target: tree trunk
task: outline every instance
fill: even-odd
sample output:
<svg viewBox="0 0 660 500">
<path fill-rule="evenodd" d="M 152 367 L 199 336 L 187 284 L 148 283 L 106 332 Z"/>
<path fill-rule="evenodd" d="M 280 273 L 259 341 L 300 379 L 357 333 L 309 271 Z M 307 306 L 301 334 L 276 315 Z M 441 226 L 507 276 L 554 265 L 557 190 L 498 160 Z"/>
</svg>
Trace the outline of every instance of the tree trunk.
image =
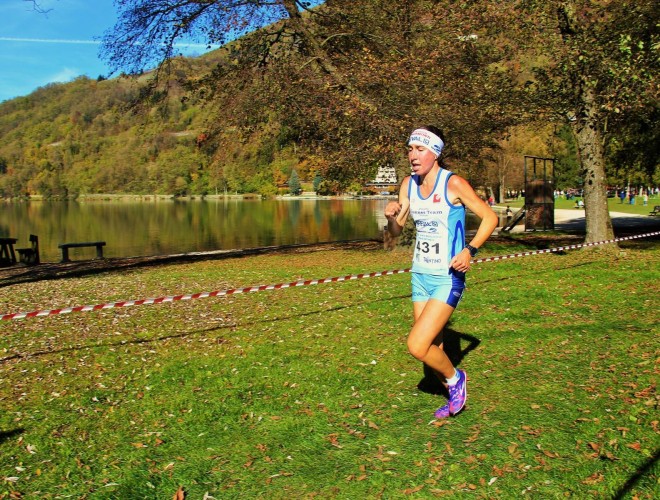
<svg viewBox="0 0 660 500">
<path fill-rule="evenodd" d="M 503 204 L 505 201 L 506 194 L 505 193 L 505 181 L 506 179 L 503 170 L 501 170 L 498 175 L 499 187 L 499 198 L 498 202 Z"/>
<path fill-rule="evenodd" d="M 603 143 L 598 121 L 598 112 L 592 89 L 583 81 L 580 93 L 582 108 L 572 125 L 576 140 L 584 181 L 584 194 L 586 225 L 586 235 L 585 242 L 594 242 L 612 239 L 614 236 L 612 224 L 607 203 L 607 190 L 604 160 Z"/>
<path fill-rule="evenodd" d="M 576 140 L 583 181 L 586 224 L 586 243 L 612 239 L 614 235 L 607 203 L 606 180 L 604 165 L 604 154 L 599 113 L 590 75 L 585 71 L 586 66 L 580 65 L 574 67 L 570 80 L 576 83 L 575 94 L 578 104 L 574 119 L 571 124 Z M 573 49 L 575 56 L 581 55 L 580 43 L 582 26 L 577 15 L 578 10 L 574 1 L 560 2 L 557 12 L 560 32 L 566 46 Z"/>
</svg>

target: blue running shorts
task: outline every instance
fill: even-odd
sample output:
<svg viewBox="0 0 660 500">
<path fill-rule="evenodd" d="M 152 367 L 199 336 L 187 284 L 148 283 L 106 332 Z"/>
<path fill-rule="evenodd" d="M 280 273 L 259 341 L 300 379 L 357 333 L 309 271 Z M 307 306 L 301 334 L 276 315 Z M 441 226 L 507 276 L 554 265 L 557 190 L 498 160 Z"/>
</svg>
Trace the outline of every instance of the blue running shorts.
<svg viewBox="0 0 660 500">
<path fill-rule="evenodd" d="M 411 281 L 412 285 L 412 302 L 425 302 L 432 298 L 439 300 L 449 305 L 455 309 L 462 298 L 465 287 L 465 282 L 452 276 L 441 276 L 416 273 L 412 273 Z"/>
</svg>

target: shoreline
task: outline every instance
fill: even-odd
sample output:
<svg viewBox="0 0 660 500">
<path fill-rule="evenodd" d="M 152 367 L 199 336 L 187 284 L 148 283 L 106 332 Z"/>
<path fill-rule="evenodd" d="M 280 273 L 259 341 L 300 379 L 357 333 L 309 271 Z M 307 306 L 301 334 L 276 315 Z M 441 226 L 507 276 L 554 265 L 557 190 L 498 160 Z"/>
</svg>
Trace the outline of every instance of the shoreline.
<svg viewBox="0 0 660 500">
<path fill-rule="evenodd" d="M 287 194 L 264 197 L 260 195 L 248 193 L 244 194 L 216 194 L 181 196 L 154 194 L 91 194 L 79 195 L 75 197 L 47 198 L 41 195 L 32 195 L 20 198 L 1 198 L 2 203 L 47 202 L 102 202 L 125 201 L 161 202 L 192 201 L 242 200 L 251 201 L 258 201 L 271 199 L 284 200 L 316 200 L 331 199 L 335 200 L 380 199 L 397 199 L 397 195 L 383 195 L 379 194 L 371 195 L 342 195 L 324 196 L 309 192 L 296 196 Z"/>
</svg>

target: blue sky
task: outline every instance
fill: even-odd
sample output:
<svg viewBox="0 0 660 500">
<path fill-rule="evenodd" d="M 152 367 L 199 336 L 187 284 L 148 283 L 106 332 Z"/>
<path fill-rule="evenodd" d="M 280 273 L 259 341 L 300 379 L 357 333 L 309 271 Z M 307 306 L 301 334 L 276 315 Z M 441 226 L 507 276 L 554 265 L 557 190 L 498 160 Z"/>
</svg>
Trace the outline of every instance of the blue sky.
<svg viewBox="0 0 660 500">
<path fill-rule="evenodd" d="M 39 87 L 55 82 L 66 82 L 83 75 L 93 78 L 108 74 L 108 68 L 98 56 L 99 41 L 105 31 L 113 27 L 117 18 L 112 0 L 41 0 L 37 2 L 47 13 L 36 12 L 32 7 L 32 2 L 21 0 L 0 0 L 0 102 L 14 97 L 27 95 Z M 189 55 L 200 54 L 204 50 L 200 47 L 187 50 Z"/>
</svg>

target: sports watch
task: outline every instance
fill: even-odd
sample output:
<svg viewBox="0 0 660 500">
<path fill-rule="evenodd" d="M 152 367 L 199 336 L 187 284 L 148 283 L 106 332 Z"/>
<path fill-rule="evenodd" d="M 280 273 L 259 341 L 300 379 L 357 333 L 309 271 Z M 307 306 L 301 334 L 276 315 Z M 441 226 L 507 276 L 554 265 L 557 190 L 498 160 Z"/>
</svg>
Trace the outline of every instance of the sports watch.
<svg viewBox="0 0 660 500">
<path fill-rule="evenodd" d="M 475 257 L 476 256 L 478 252 L 478 248 L 475 247 L 470 245 L 471 244 L 466 244 L 465 247 L 466 248 L 468 249 L 471 256 L 471 257 Z"/>
</svg>

